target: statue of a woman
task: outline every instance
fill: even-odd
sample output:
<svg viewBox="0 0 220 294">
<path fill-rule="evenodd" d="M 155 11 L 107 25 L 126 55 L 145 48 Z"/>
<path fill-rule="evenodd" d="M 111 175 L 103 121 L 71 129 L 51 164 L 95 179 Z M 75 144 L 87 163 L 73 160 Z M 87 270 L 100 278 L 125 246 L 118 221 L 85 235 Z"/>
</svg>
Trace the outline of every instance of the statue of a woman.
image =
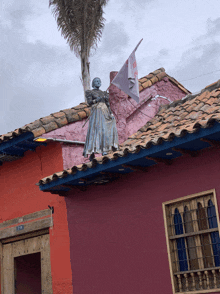
<svg viewBox="0 0 220 294">
<path fill-rule="evenodd" d="M 94 157 L 94 153 L 102 153 L 102 155 L 106 155 L 110 151 L 118 149 L 118 135 L 116 126 L 116 122 L 113 114 L 110 108 L 109 99 L 108 93 L 100 90 L 101 82 L 100 78 L 97 77 L 93 79 L 92 84 L 93 90 L 87 90 L 86 93 L 87 104 L 91 106 L 91 112 L 89 120 L 89 125 L 85 144 L 83 153 L 84 157 L 90 156 L 91 161 Z"/>
</svg>

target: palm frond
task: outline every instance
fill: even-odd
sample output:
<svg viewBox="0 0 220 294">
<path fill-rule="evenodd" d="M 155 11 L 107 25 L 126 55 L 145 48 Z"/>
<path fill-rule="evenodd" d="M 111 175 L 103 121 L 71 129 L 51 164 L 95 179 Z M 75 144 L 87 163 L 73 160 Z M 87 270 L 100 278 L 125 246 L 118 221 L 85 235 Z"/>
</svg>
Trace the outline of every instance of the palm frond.
<svg viewBox="0 0 220 294">
<path fill-rule="evenodd" d="M 108 0 L 49 0 L 49 4 L 52 8 L 53 13 L 57 21 L 57 25 L 59 30 L 61 30 L 61 33 L 66 40 L 70 47 L 75 53 L 79 57 L 85 51 L 89 55 L 91 49 L 95 49 L 99 40 L 101 38 L 105 20 L 103 16 L 103 7 L 107 4 Z"/>
</svg>

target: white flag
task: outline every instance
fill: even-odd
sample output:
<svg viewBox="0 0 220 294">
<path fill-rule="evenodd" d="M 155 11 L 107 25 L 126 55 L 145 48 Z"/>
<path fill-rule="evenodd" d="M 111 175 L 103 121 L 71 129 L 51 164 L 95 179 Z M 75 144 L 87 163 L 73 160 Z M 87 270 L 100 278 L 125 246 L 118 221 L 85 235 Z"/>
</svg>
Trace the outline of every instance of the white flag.
<svg viewBox="0 0 220 294">
<path fill-rule="evenodd" d="M 141 40 L 131 54 L 121 69 L 115 77 L 111 83 L 112 84 L 113 84 L 123 91 L 132 98 L 138 103 L 139 103 L 139 91 L 138 74 L 137 65 L 135 56 L 135 52 L 143 39 L 141 39 Z"/>
</svg>

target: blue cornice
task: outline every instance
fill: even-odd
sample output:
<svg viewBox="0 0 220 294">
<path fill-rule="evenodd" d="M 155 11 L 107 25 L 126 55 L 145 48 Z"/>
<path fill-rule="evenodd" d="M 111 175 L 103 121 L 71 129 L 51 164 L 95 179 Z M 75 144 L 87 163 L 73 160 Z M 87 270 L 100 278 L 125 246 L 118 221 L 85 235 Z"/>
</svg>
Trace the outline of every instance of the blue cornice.
<svg viewBox="0 0 220 294">
<path fill-rule="evenodd" d="M 5 152 L 6 149 L 12 147 L 17 144 L 22 142 L 26 140 L 33 139 L 34 137 L 33 133 L 32 132 L 28 132 L 23 134 L 22 134 L 14 138 L 0 144 L 0 152 Z"/>
<path fill-rule="evenodd" d="M 12 158 L 14 158 L 14 160 L 18 159 L 23 156 L 24 156 L 24 152 L 29 151 L 27 150 L 35 151 L 36 148 L 41 145 L 47 145 L 46 143 L 38 142 L 33 142 L 34 136 L 32 132 L 26 132 L 22 134 L 7 141 L 0 143 L 0 163 L 1 163 L 5 161 L 9 161 L 7 157 Z"/>
<path fill-rule="evenodd" d="M 181 146 L 183 144 L 188 144 L 192 146 L 192 142 L 202 138 L 206 138 L 213 139 L 210 136 L 219 134 L 218 138 L 220 139 L 220 124 L 216 122 L 212 127 L 201 129 L 194 133 L 189 133 L 182 137 L 176 137 L 171 141 L 163 141 L 163 143 L 159 145 L 152 145 L 152 147 L 148 149 L 143 149 L 138 153 L 129 153 L 127 156 L 118 158 L 117 160 L 111 160 L 104 164 L 97 164 L 97 166 L 93 168 L 89 168 L 84 171 L 77 171 L 74 175 L 69 175 L 63 178 L 59 178 L 46 184 L 40 186 L 40 190 L 45 191 L 50 191 L 63 190 L 67 191 L 71 188 L 61 186 L 80 179 L 81 178 L 86 178 L 89 176 L 94 175 L 103 171 L 119 166 L 123 164 L 128 164 L 133 161 L 146 157 L 152 157 L 159 152 L 168 150 L 172 148 Z"/>
</svg>

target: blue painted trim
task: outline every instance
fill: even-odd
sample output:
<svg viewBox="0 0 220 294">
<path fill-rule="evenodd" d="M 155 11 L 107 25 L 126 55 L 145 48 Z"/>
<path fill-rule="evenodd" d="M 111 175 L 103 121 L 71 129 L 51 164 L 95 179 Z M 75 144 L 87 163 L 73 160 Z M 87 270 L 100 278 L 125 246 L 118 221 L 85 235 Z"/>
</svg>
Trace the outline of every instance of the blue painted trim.
<svg viewBox="0 0 220 294">
<path fill-rule="evenodd" d="M 34 151 L 38 146 L 42 145 L 46 146 L 47 144 L 44 142 L 33 142 L 34 136 L 32 132 L 26 132 L 6 142 L 1 143 L 0 146 L 0 154 L 1 154 L 5 153 L 9 155 L 22 157 L 25 154 L 23 153 L 29 150 Z"/>
<path fill-rule="evenodd" d="M 105 164 L 99 164 L 94 168 L 87 169 L 86 171 L 78 171 L 73 175 L 68 175 L 67 177 L 61 178 L 44 185 L 40 185 L 40 190 L 44 191 L 59 185 L 66 184 L 71 181 L 80 179 L 81 178 L 85 178 L 90 175 L 93 174 L 124 164 L 128 164 L 131 161 L 139 159 L 147 156 L 151 156 L 153 157 L 155 153 L 166 150 L 170 148 L 177 147 L 182 144 L 194 141 L 194 140 L 206 137 L 216 133 L 220 133 L 220 123 L 216 123 L 210 128 L 201 129 L 197 132 L 192 134 L 188 133 L 185 137 L 175 137 L 174 140 L 164 142 L 160 145 L 155 145 L 148 149 L 142 149 L 139 153 L 135 154 L 128 154 L 128 156 L 119 158 L 114 161 L 110 161 Z"/>
<path fill-rule="evenodd" d="M 1 143 L 0 146 L 0 152 L 4 152 L 5 149 L 12 147 L 17 144 L 25 140 L 32 139 L 34 138 L 34 136 L 32 132 L 28 132 L 28 133 L 21 134 L 20 136 L 14 138 L 9 140 L 9 141 Z"/>
</svg>

